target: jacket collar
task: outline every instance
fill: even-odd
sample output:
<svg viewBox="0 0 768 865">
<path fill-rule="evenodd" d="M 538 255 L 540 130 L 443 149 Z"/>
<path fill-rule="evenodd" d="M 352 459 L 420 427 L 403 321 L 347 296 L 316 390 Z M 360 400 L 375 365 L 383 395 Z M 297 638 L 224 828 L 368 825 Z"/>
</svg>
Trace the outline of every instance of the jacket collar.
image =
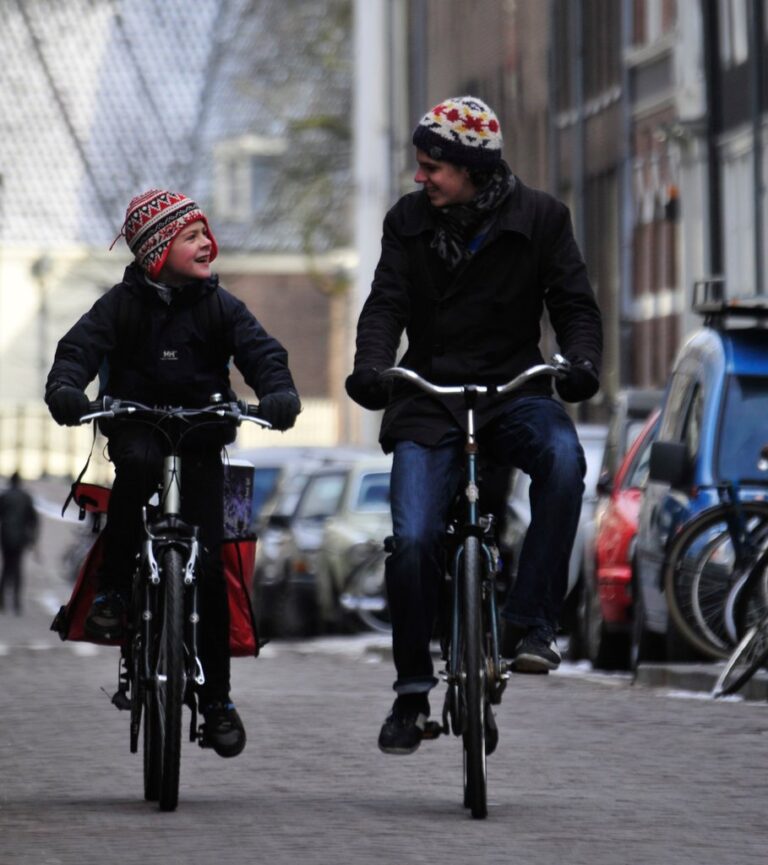
<svg viewBox="0 0 768 865">
<path fill-rule="evenodd" d="M 532 236 L 533 210 L 533 197 L 532 190 L 524 184 L 518 177 L 514 176 L 515 184 L 511 194 L 502 205 L 494 231 L 511 231 L 521 234 L 530 240 Z M 405 211 L 402 228 L 402 233 L 407 236 L 416 236 L 424 232 L 434 230 L 436 226 L 435 215 L 425 191 L 423 189 L 407 195 L 408 205 Z"/>
<path fill-rule="evenodd" d="M 124 274 L 123 282 L 131 293 L 145 300 L 161 302 L 158 295 L 156 287 L 148 280 L 144 271 L 133 262 L 126 267 Z M 178 304 L 184 306 L 192 304 L 201 297 L 215 290 L 218 286 L 218 275 L 212 275 L 204 280 L 195 280 L 184 286 L 178 291 L 174 293 L 174 305 Z"/>
</svg>

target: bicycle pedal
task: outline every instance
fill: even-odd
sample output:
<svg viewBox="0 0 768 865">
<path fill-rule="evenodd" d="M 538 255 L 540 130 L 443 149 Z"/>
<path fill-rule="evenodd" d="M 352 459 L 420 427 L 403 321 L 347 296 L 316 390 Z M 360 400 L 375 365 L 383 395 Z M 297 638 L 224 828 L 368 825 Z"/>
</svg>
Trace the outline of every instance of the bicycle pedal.
<svg viewBox="0 0 768 865">
<path fill-rule="evenodd" d="M 111 699 L 112 704 L 122 711 L 130 710 L 131 706 L 131 700 L 126 691 L 122 690 L 117 690 Z"/>
<path fill-rule="evenodd" d="M 422 740 L 432 740 L 436 739 L 446 731 L 440 723 L 434 720 L 429 720 L 426 724 L 422 734 Z"/>
</svg>

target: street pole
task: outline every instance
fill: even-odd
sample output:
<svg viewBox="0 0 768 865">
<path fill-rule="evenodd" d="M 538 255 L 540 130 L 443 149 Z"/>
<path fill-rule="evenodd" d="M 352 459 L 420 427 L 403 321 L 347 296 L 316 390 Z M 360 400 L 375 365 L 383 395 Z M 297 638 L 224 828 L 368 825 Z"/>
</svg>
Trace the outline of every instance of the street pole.
<svg viewBox="0 0 768 865">
<path fill-rule="evenodd" d="M 369 292 L 374 271 L 379 258 L 382 223 L 390 200 L 391 188 L 389 143 L 390 139 L 389 96 L 389 75 L 386 60 L 386 42 L 388 31 L 385 0 L 354 0 L 354 53 L 355 81 L 353 107 L 354 121 L 353 127 L 354 217 L 354 235 L 358 258 L 352 316 L 356 319 Z M 373 444 L 377 441 L 379 420 L 377 413 L 359 410 L 355 439 L 364 444 Z"/>
</svg>

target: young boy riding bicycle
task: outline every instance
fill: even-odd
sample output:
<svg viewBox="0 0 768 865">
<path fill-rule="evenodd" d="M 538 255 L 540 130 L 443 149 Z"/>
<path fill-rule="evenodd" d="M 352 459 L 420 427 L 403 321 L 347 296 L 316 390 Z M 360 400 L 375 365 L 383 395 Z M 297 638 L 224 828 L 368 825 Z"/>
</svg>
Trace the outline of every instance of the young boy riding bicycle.
<svg viewBox="0 0 768 865">
<path fill-rule="evenodd" d="M 205 215 L 196 203 L 183 194 L 154 189 L 135 197 L 129 204 L 121 232 L 134 256 L 121 281 L 104 294 L 60 340 L 47 381 L 45 400 L 54 419 L 61 425 L 77 425 L 90 406 L 84 389 L 99 374 L 102 394 L 152 405 L 205 406 L 215 393 L 233 400 L 228 368 L 230 358 L 259 398 L 259 414 L 277 430 L 291 429 L 301 408 L 283 346 L 267 333 L 242 302 L 222 288 L 210 267 L 219 250 Z M 230 697 L 229 610 L 220 550 L 223 532 L 223 468 L 220 449 L 235 440 L 234 426 L 212 426 L 209 421 L 184 438 L 185 474 L 182 487 L 182 516 L 201 529 L 203 572 L 199 583 L 200 655 L 206 677 L 196 696 L 205 720 L 203 742 L 225 757 L 239 755 L 246 743 L 245 729 Z M 99 575 L 100 589 L 86 618 L 86 631 L 96 639 L 119 639 L 124 629 L 134 560 L 141 535 L 141 509 L 157 488 L 166 441 L 141 423 L 111 424 L 101 421 L 115 473 L 104 537 L 104 560 Z"/>
</svg>

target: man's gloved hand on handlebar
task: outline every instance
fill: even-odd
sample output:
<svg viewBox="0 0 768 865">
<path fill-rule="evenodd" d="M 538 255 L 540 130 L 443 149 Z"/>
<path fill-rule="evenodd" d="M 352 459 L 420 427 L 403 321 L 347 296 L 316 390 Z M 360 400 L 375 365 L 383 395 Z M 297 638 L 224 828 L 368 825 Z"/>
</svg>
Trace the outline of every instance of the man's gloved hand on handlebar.
<svg viewBox="0 0 768 865">
<path fill-rule="evenodd" d="M 345 382 L 345 388 L 350 398 L 362 407 L 372 411 L 384 409 L 388 405 L 390 398 L 390 385 L 380 377 L 380 371 L 376 368 L 356 368 L 347 378 Z"/>
<path fill-rule="evenodd" d="M 61 385 L 50 392 L 47 397 L 47 402 L 51 415 L 59 425 L 74 426 L 79 425 L 81 417 L 89 412 L 90 402 L 84 391 L 76 387 L 67 385 Z"/>
<path fill-rule="evenodd" d="M 556 391 L 565 402 L 574 403 L 586 400 L 592 397 L 599 390 L 599 380 L 597 372 L 593 364 L 588 360 L 573 358 L 569 360 L 570 366 L 563 378 L 556 380 Z"/>
<path fill-rule="evenodd" d="M 297 417 L 301 410 L 301 405 L 298 395 L 293 391 L 287 390 L 267 394 L 259 400 L 258 417 L 269 422 L 274 430 L 284 431 L 293 427 Z"/>
</svg>

